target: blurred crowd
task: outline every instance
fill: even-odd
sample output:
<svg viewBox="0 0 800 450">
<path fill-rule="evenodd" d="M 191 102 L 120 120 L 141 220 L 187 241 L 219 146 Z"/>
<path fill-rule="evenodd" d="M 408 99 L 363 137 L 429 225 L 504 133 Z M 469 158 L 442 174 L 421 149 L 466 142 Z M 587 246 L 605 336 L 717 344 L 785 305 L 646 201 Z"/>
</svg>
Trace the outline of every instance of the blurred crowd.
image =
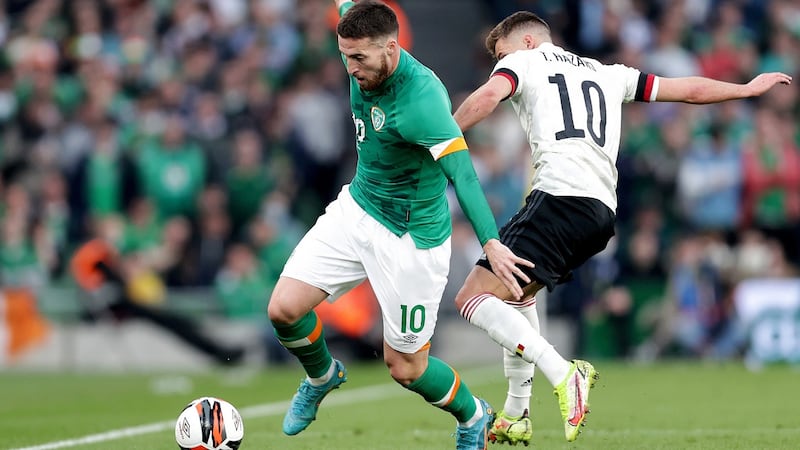
<svg viewBox="0 0 800 450">
<path fill-rule="evenodd" d="M 85 242 L 98 238 L 114 247 L 132 301 L 163 301 L 171 290 L 199 286 L 213 291 L 227 317 L 262 316 L 270 291 L 295 244 L 352 174 L 355 160 L 346 76 L 339 57 L 334 31 L 336 16 L 329 0 L 0 0 L 0 285 L 32 288 L 74 284 L 69 261 Z M 742 330 L 737 327 L 730 300 L 732 289 L 743 278 L 795 275 L 800 257 L 800 139 L 796 84 L 777 88 L 761 99 L 712 106 L 631 104 L 625 107 L 619 165 L 618 233 L 609 248 L 575 273 L 574 280 L 551 293 L 548 312 L 576 319 L 580 352 L 649 358 L 668 353 L 730 357 L 740 350 Z M 796 76 L 800 53 L 800 0 L 541 0 L 484 0 L 486 27 L 517 9 L 533 10 L 550 22 L 557 43 L 607 63 L 620 62 L 661 76 L 701 75 L 741 83 L 764 71 L 783 71 Z M 500 225 L 516 211 L 527 191 L 529 148 L 514 114 L 505 107 L 466 135 L 475 164 Z M 455 210 L 451 296 L 480 252 L 471 229 Z M 483 33 L 475 33 L 474 58 L 463 66 L 482 81 L 493 65 L 482 46 Z M 451 92 L 456 106 L 467 92 Z"/>
<path fill-rule="evenodd" d="M 3 285 L 41 285 L 70 282 L 69 261 L 76 248 L 93 237 L 103 238 L 119 251 L 126 280 L 150 286 L 154 277 L 167 288 L 202 286 L 217 289 L 230 316 L 263 313 L 265 299 L 294 244 L 352 170 L 346 84 L 328 14 L 330 2 L 281 0 L 153 1 L 117 0 L 4 1 L 0 35 L 3 52 L 0 67 L 0 163 L 2 170 L 0 213 L 0 279 Z"/>
</svg>

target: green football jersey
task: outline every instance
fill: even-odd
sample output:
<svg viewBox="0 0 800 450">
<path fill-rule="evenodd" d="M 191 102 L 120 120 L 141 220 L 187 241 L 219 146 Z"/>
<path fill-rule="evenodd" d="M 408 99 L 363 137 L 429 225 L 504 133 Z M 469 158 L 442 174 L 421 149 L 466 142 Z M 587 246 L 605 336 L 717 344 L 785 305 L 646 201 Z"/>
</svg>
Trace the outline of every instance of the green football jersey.
<svg viewBox="0 0 800 450">
<path fill-rule="evenodd" d="M 355 175 L 350 186 L 350 192 L 357 203 L 368 213 L 398 236 L 409 232 L 418 248 L 429 248 L 442 244 L 451 233 L 451 218 L 446 196 L 447 178 L 435 159 L 454 151 L 467 149 L 460 129 L 452 117 L 450 100 L 445 88 L 436 75 L 406 52 L 402 50 L 398 66 L 392 75 L 375 91 L 363 91 L 351 76 L 351 106 L 355 123 L 358 160 Z"/>
<path fill-rule="evenodd" d="M 451 234 L 451 217 L 446 195 L 447 183 L 452 182 L 459 203 L 482 245 L 498 236 L 495 221 L 471 162 L 462 132 L 452 116 L 450 100 L 446 88 L 435 74 L 403 49 L 394 71 L 376 90 L 363 91 L 354 78 L 350 77 L 351 110 L 356 129 L 356 144 L 358 155 L 356 173 L 350 184 L 351 195 L 365 211 L 399 237 L 408 232 L 418 248 L 431 248 L 442 244 Z M 338 10 L 343 16 L 355 3 L 346 1 Z"/>
</svg>

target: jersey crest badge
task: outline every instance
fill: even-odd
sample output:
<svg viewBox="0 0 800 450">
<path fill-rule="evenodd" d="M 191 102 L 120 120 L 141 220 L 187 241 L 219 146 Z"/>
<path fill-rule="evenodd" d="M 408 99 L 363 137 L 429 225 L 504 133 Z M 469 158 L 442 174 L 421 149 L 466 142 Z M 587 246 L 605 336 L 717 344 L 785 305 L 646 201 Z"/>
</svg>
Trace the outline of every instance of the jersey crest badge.
<svg viewBox="0 0 800 450">
<path fill-rule="evenodd" d="M 386 120 L 385 114 L 378 106 L 373 106 L 370 112 L 371 120 L 373 127 L 375 131 L 380 131 L 384 125 Z"/>
</svg>

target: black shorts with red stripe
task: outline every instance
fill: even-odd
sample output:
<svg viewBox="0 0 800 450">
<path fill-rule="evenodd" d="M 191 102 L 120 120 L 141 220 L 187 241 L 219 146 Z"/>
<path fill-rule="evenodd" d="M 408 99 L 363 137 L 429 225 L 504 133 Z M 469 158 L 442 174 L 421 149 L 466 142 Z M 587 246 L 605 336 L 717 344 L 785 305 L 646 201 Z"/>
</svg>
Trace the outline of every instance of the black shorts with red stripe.
<svg viewBox="0 0 800 450">
<path fill-rule="evenodd" d="M 571 272 L 593 256 L 603 250 L 614 235 L 615 213 L 599 200 L 585 197 L 565 196 L 555 196 L 539 190 L 534 190 L 527 198 L 524 206 L 500 230 L 500 240 L 518 256 L 526 259 L 536 264 L 534 268 L 523 267 L 524 272 L 532 279 L 545 286 L 552 291 L 557 284 L 567 281 L 571 276 Z M 489 262 L 482 256 L 476 264 L 491 271 Z"/>
</svg>

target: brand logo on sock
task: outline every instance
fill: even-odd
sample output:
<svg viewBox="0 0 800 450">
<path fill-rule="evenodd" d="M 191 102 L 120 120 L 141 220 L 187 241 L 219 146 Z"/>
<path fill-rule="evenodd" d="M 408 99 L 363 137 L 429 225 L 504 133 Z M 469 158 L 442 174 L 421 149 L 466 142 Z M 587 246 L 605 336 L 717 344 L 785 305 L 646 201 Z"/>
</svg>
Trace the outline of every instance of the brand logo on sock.
<svg viewBox="0 0 800 450">
<path fill-rule="evenodd" d="M 532 378 L 528 378 L 527 380 L 520 384 L 520 388 L 521 387 L 531 386 L 532 384 Z"/>
<path fill-rule="evenodd" d="M 525 348 L 522 344 L 518 344 L 516 349 L 515 352 L 518 356 L 522 357 L 524 352 Z"/>
</svg>

